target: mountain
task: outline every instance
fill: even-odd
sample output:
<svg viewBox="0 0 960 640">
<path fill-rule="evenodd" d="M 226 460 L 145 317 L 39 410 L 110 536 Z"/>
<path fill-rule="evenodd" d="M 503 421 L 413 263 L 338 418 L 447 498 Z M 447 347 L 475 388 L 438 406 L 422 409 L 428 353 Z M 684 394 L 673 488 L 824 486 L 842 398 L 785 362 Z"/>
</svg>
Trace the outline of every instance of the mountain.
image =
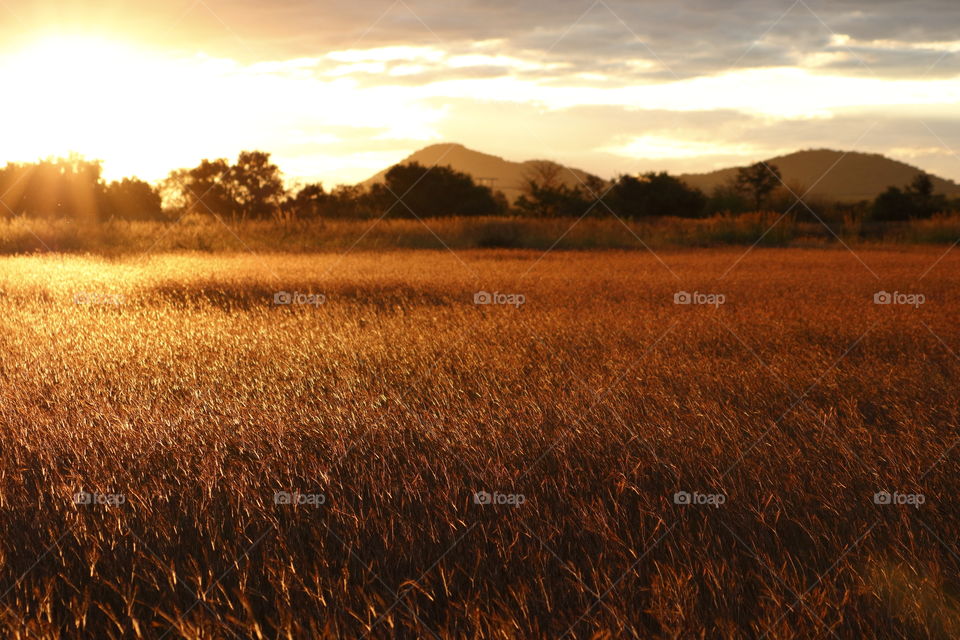
<svg viewBox="0 0 960 640">
<path fill-rule="evenodd" d="M 458 144 L 446 143 L 428 146 L 412 154 L 397 164 L 405 164 L 415 162 L 428 167 L 437 165 L 450 167 L 458 171 L 471 175 L 477 182 L 503 192 L 511 202 L 521 194 L 521 188 L 525 178 L 541 161 L 512 162 L 496 156 L 475 151 Z M 572 169 L 559 172 L 559 179 L 565 184 L 572 187 L 580 184 L 580 180 L 586 181 L 591 175 L 581 170 Z M 365 186 L 383 182 L 387 169 L 385 169 L 361 184 Z"/>
<path fill-rule="evenodd" d="M 871 200 L 890 186 L 903 186 L 909 184 L 921 169 L 911 165 L 876 154 L 819 149 L 800 151 L 766 160 L 767 164 L 775 165 L 780 169 L 784 182 L 800 195 L 813 185 L 810 196 L 843 201 Z M 460 144 L 447 143 L 428 146 L 408 156 L 400 164 L 416 162 L 429 167 L 440 164 L 468 174 L 478 182 L 504 192 L 511 202 L 520 194 L 524 180 L 542 160 L 515 162 L 469 149 Z M 706 173 L 683 174 L 677 177 L 708 194 L 716 187 L 735 177 L 738 167 L 733 167 Z M 933 175 L 935 191 L 951 197 L 960 197 L 960 184 Z M 559 172 L 559 179 L 572 188 L 591 177 L 587 172 L 573 168 Z M 384 180 L 387 168 L 361 184 L 368 186 Z"/>
<path fill-rule="evenodd" d="M 876 154 L 819 149 L 801 151 L 769 159 L 766 163 L 778 167 L 785 183 L 800 195 L 812 186 L 810 195 L 842 201 L 871 200 L 890 186 L 902 187 L 910 182 L 922 169 Z M 733 178 L 737 172 L 737 168 L 729 168 L 708 173 L 679 175 L 680 179 L 708 194 L 716 187 Z M 933 176 L 935 191 L 953 197 L 960 197 L 960 185 L 952 181 Z"/>
</svg>

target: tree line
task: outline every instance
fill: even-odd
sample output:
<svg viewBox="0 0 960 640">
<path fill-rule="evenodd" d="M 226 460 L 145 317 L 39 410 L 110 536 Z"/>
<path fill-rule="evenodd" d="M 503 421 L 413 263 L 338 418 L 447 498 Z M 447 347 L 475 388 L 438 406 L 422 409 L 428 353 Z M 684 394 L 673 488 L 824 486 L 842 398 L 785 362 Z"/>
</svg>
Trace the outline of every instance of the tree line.
<svg viewBox="0 0 960 640">
<path fill-rule="evenodd" d="M 387 171 L 383 181 L 370 187 L 340 185 L 328 191 L 320 182 L 289 188 L 267 152 L 245 151 L 232 163 L 225 159 L 203 160 L 196 168 L 175 170 L 156 186 L 131 178 L 110 182 L 103 180 L 101 164 L 76 155 L 30 163 L 10 163 L 0 170 L 0 216 L 59 217 L 98 221 L 119 220 L 175 220 L 189 213 L 241 220 L 350 218 L 509 215 L 540 217 L 568 217 L 617 215 L 629 219 L 665 216 L 696 218 L 718 214 L 796 208 L 799 214 L 836 219 L 853 213 L 879 222 L 927 218 L 939 212 L 960 210 L 960 203 L 935 194 L 931 177 L 921 171 L 909 185 L 891 187 L 872 202 L 840 203 L 807 198 L 798 208 L 794 194 L 803 192 L 801 185 L 788 190 L 777 167 L 762 162 L 739 169 L 735 177 L 707 194 L 664 172 L 620 176 L 609 182 L 589 175 L 571 186 L 563 166 L 545 161 L 534 163 L 525 178 L 519 196 L 511 203 L 503 193 L 476 183 L 471 176 L 448 167 L 426 167 L 416 163 L 395 165 Z"/>
</svg>

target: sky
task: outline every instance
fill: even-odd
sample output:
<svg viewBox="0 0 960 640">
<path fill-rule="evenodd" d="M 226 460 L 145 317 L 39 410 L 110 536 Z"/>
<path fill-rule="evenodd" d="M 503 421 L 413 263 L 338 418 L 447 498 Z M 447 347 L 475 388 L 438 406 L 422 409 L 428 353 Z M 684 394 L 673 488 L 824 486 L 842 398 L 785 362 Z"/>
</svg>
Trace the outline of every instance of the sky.
<svg viewBox="0 0 960 640">
<path fill-rule="evenodd" d="M 134 175 L 152 181 L 206 158 L 233 157 L 244 148 L 269 151 L 291 182 L 322 181 L 326 186 L 360 181 L 429 144 L 451 141 L 513 160 L 549 158 L 604 176 L 648 171 L 697 172 L 750 163 L 808 147 L 879 152 L 960 181 L 960 3 L 955 0 L 669 0 L 295 0 L 33 1 L 0 0 L 0 73 L 5 89 L 0 105 L 0 163 L 77 152 L 103 161 L 107 177 Z"/>
</svg>

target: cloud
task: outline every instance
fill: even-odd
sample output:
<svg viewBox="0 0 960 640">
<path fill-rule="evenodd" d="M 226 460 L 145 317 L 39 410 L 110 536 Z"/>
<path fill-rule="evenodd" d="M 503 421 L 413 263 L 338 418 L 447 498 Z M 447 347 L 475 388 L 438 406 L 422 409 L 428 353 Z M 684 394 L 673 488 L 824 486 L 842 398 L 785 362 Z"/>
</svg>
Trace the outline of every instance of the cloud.
<svg viewBox="0 0 960 640">
<path fill-rule="evenodd" d="M 651 135 L 643 135 L 630 138 L 616 145 L 608 147 L 602 147 L 596 150 L 620 156 L 659 160 L 696 159 L 720 156 L 756 156 L 764 151 L 758 147 L 739 141 L 724 143 L 713 140 L 693 140 L 674 137 Z"/>
<path fill-rule="evenodd" d="M 320 57 L 331 51 L 381 50 L 392 47 L 435 47 L 448 51 L 469 50 L 471 42 L 498 41 L 497 55 L 564 65 L 582 73 L 632 61 L 648 61 L 650 66 L 623 69 L 626 77 L 692 77 L 735 69 L 801 64 L 815 54 L 851 51 L 868 63 L 873 74 L 903 77 L 943 53 L 932 47 L 928 56 L 904 63 L 901 54 L 924 52 L 926 44 L 955 44 L 960 23 L 960 4 L 952 0 L 805 0 L 801 2 L 760 0 L 677 0 L 669 3 L 658 0 L 527 0 L 520 2 L 501 0 L 278 0 L 267 4 L 254 0 L 175 0 L 151 4 L 103 0 L 95 13 L 82 0 L 38 0 L 33 3 L 8 5 L 0 31 L 1 36 L 12 37 L 49 29 L 50 24 L 71 25 L 86 30 L 129 34 L 133 39 L 186 51 L 201 51 L 246 61 Z M 957 72 L 956 54 L 949 53 L 933 68 L 947 74 Z M 851 39 L 847 44 L 837 44 L 836 35 Z"/>
<path fill-rule="evenodd" d="M 668 3 L 652 0 L 529 0 L 517 3 L 500 0 L 400 1 L 365 0 L 317 2 L 313 0 L 288 0 L 264 6 L 251 0 L 208 0 L 207 7 L 249 43 L 269 42 L 277 54 L 314 55 L 329 49 L 370 49 L 401 46 L 429 46 L 458 51 L 477 41 L 497 40 L 500 54 L 564 65 L 582 73 L 636 60 L 651 62 L 650 67 L 624 70 L 628 76 L 688 78 L 733 69 L 800 64 L 815 53 L 854 53 L 868 63 L 872 74 L 902 77 L 910 72 L 898 55 L 917 51 L 925 43 L 954 43 L 960 18 L 960 4 L 949 0 L 919 0 L 908 3 L 884 0 L 806 0 L 799 2 L 684 0 Z M 957 70 L 951 53 L 935 67 L 945 72 Z M 200 9 L 197 16 L 225 31 Z M 837 43 L 836 36 L 851 38 L 845 46 Z"/>
<path fill-rule="evenodd" d="M 99 13 L 79 10 L 89 3 L 42 0 L 14 8 L 15 19 L 0 22 L 0 36 L 31 32 L 31 25 L 49 25 L 55 15 L 91 30 L 114 30 L 185 62 L 180 73 L 135 79 L 139 96 L 161 95 L 137 112 L 162 122 L 145 140 L 171 156 L 227 154 L 256 145 L 274 151 L 290 174 L 335 181 L 359 179 L 429 142 L 452 140 L 515 159 L 547 155 L 603 174 L 657 169 L 700 170 L 811 146 L 849 148 L 872 122 L 883 137 L 861 141 L 864 150 L 888 151 L 933 163 L 949 175 L 960 175 L 954 159 L 919 123 L 935 123 L 944 143 L 960 148 L 955 113 L 960 94 L 955 78 L 960 72 L 960 4 L 952 0 L 801 0 L 680 0 L 668 3 L 650 0 L 448 0 L 278 0 L 268 5 L 252 0 L 176 0 L 147 8 L 117 0 L 102 0 Z M 180 118 L 205 123 L 187 140 L 163 128 Z M 204 100 L 179 101 L 185 89 Z"/>
</svg>

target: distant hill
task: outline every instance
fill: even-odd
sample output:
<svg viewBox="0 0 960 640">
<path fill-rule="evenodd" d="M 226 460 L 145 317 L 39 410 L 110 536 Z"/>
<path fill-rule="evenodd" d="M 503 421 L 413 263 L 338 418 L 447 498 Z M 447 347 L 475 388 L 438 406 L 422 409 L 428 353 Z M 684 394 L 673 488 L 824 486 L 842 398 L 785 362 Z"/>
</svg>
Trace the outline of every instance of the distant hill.
<svg viewBox="0 0 960 640">
<path fill-rule="evenodd" d="M 428 146 L 412 154 L 397 164 L 404 164 L 416 162 L 429 167 L 439 164 L 470 175 L 478 182 L 505 193 L 510 202 L 520 195 L 525 176 L 529 174 L 535 164 L 542 161 L 532 160 L 524 162 L 515 162 L 506 160 L 500 157 L 475 151 L 453 142 Z M 570 187 L 580 184 L 576 176 L 585 181 L 590 174 L 578 169 L 561 172 L 560 179 Z M 382 183 L 388 168 L 360 184 L 369 186 L 375 183 Z"/>
<path fill-rule="evenodd" d="M 903 186 L 910 183 L 921 169 L 911 165 L 876 154 L 819 149 L 799 151 L 764 161 L 779 168 L 785 182 L 792 188 L 806 189 L 817 183 L 810 195 L 841 201 L 871 200 L 890 186 Z M 519 195 L 525 178 L 540 160 L 516 162 L 470 149 L 460 144 L 446 143 L 432 145 L 415 152 L 398 164 L 417 162 L 425 166 L 443 165 L 471 175 L 476 181 L 503 192 L 511 202 Z M 708 194 L 717 186 L 735 177 L 738 167 L 733 167 L 707 173 L 678 175 L 680 179 Z M 960 184 L 933 175 L 935 191 L 951 197 L 960 197 Z M 572 187 L 580 184 L 575 175 L 585 182 L 591 174 L 572 168 L 559 174 L 563 182 Z M 367 186 L 383 181 L 387 168 L 360 184 Z"/>
<path fill-rule="evenodd" d="M 800 151 L 764 161 L 778 167 L 787 185 L 806 189 L 817 183 L 810 193 L 815 196 L 844 201 L 871 200 L 890 186 L 902 186 L 908 184 L 921 169 L 880 155 L 855 152 L 844 152 L 825 149 Z M 709 194 L 715 187 L 733 178 L 738 168 L 729 168 L 702 174 L 685 174 L 678 176 L 690 185 L 698 188 Z M 933 180 L 936 192 L 945 194 L 951 197 L 960 197 L 960 185 L 952 181 L 934 176 Z"/>
</svg>

